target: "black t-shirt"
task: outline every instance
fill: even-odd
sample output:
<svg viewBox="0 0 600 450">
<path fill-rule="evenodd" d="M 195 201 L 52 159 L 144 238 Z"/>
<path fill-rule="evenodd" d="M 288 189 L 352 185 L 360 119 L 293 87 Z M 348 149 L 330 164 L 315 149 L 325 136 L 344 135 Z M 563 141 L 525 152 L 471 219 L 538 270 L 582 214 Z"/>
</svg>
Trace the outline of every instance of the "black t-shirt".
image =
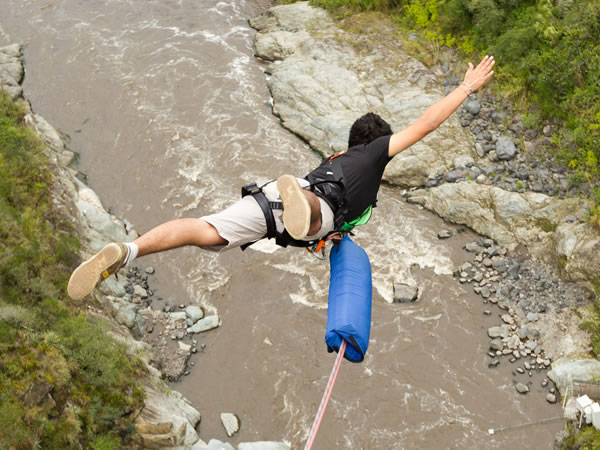
<svg viewBox="0 0 600 450">
<path fill-rule="evenodd" d="M 391 159 L 388 154 L 390 136 L 383 136 L 365 145 L 358 145 L 351 148 L 346 152 L 336 157 L 341 166 L 344 177 L 345 197 L 347 204 L 348 212 L 345 218 L 345 222 L 350 222 L 360 216 L 371 205 L 375 202 L 385 167 Z M 323 170 L 326 166 L 322 165 L 310 174 L 316 173 Z"/>
</svg>

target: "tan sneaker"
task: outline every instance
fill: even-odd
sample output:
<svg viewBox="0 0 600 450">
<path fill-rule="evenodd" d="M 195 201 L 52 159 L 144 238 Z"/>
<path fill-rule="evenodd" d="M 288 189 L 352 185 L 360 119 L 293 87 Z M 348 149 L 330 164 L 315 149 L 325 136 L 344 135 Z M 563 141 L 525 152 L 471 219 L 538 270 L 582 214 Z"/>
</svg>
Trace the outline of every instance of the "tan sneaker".
<svg viewBox="0 0 600 450">
<path fill-rule="evenodd" d="M 99 281 L 107 278 L 123 267 L 129 250 L 124 244 L 118 243 L 110 243 L 88 260 L 82 263 L 72 274 L 69 281 L 67 290 L 69 295 L 73 300 L 77 300 L 81 299 L 90 293 Z"/>
<path fill-rule="evenodd" d="M 310 222 L 311 210 L 302 188 L 295 177 L 291 175 L 282 175 L 277 181 L 277 185 L 283 204 L 283 222 L 286 229 L 291 236 L 295 239 L 302 239 L 306 237 L 310 227 Z"/>
</svg>

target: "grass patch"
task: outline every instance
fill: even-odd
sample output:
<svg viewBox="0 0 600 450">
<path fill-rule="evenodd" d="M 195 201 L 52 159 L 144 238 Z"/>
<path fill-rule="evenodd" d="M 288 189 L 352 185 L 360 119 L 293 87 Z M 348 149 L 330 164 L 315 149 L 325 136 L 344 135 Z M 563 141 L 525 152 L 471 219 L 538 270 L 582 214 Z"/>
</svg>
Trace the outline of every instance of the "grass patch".
<svg viewBox="0 0 600 450">
<path fill-rule="evenodd" d="M 83 305 L 74 303 L 66 296 L 66 284 L 73 267 L 78 263 L 79 243 L 73 236 L 72 226 L 52 210 L 51 191 L 53 177 L 41 141 L 24 123 L 25 108 L 0 91 L 0 430 L 0 448 L 16 449 L 35 448 L 81 448 L 114 449 L 126 447 L 132 443 L 133 427 L 130 418 L 132 412 L 143 405 L 143 394 L 136 382 L 144 367 L 138 360 L 127 357 L 123 347 L 109 338 L 106 325 L 85 315 Z"/>
<path fill-rule="evenodd" d="M 598 430 L 593 426 L 585 426 L 579 430 L 574 423 L 568 423 L 566 430 L 569 434 L 567 438 L 562 442 L 559 448 L 562 450 L 581 449 L 598 449 L 598 443 L 600 443 L 600 430 Z"/>
<path fill-rule="evenodd" d="M 541 228 L 544 232 L 554 232 L 558 226 L 547 218 L 540 218 L 536 220 L 536 225 Z"/>
</svg>

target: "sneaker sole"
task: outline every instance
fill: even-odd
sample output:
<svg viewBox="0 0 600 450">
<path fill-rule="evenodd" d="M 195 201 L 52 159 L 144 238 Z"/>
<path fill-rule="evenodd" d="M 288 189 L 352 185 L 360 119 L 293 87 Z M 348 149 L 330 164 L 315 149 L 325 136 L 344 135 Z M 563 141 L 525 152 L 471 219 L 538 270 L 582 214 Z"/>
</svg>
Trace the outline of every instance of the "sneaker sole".
<svg viewBox="0 0 600 450">
<path fill-rule="evenodd" d="M 69 281 L 67 290 L 70 297 L 74 300 L 79 300 L 86 296 L 93 290 L 100 278 L 102 273 L 118 261 L 121 255 L 121 248 L 116 244 L 113 243 L 106 246 L 91 258 L 80 265 L 72 274 Z"/>
<path fill-rule="evenodd" d="M 277 181 L 277 185 L 283 204 L 283 219 L 284 225 L 289 234 L 295 239 L 301 239 L 307 236 L 310 226 L 310 206 L 296 178 L 290 175 L 283 175 Z"/>
</svg>

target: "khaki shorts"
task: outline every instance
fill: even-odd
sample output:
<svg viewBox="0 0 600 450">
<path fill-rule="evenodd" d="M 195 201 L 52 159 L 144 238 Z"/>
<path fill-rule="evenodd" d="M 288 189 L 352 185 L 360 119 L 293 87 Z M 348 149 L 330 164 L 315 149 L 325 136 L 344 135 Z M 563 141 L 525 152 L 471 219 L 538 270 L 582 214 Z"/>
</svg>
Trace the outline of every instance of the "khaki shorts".
<svg viewBox="0 0 600 450">
<path fill-rule="evenodd" d="M 267 232 L 266 221 L 262 210 L 253 196 L 246 196 L 219 213 L 201 217 L 205 221 L 214 226 L 221 237 L 229 242 L 225 245 L 209 246 L 201 247 L 207 250 L 219 252 L 240 246 L 263 238 Z M 307 236 L 304 240 L 311 241 L 322 237 L 333 230 L 333 212 L 325 201 L 319 198 L 321 207 L 322 223 L 321 229 L 314 236 Z M 276 184 L 273 180 L 263 187 L 263 192 L 269 201 L 281 201 Z M 280 233 L 284 231 L 282 216 L 284 211 L 276 209 L 273 212 L 277 230 Z M 304 179 L 297 179 L 301 186 L 305 187 L 309 185 L 308 181 Z"/>
</svg>

